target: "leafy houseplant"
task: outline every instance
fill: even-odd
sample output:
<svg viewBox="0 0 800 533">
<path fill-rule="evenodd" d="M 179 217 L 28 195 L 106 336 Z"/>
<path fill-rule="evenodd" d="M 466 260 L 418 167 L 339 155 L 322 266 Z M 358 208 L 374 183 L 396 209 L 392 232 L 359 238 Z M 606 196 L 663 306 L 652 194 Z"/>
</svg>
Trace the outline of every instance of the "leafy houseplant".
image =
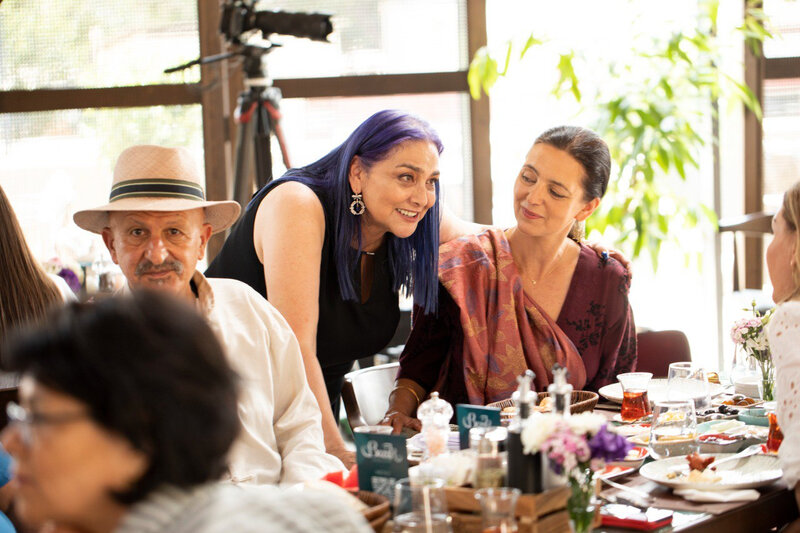
<svg viewBox="0 0 800 533">
<path fill-rule="evenodd" d="M 656 268 L 661 245 L 667 241 L 678 242 L 681 228 L 693 228 L 702 223 L 716 225 L 716 215 L 710 208 L 695 200 L 686 182 L 692 168 L 699 169 L 699 154 L 708 144 L 703 133 L 715 112 L 713 104 L 722 94 L 738 98 L 760 118 L 760 105 L 751 91 L 719 68 L 720 45 L 716 36 L 718 0 L 701 1 L 697 26 L 691 30 L 675 29 L 667 39 L 655 38 L 648 43 L 637 43 L 634 54 L 627 60 L 611 60 L 587 55 L 574 50 L 559 54 L 559 78 L 552 92 L 558 98 L 569 96 L 582 105 L 588 101 L 587 111 L 598 118 L 591 126 L 609 145 L 618 176 L 609 184 L 608 199 L 587 222 L 587 233 L 594 229 L 602 233 L 609 229 L 615 230 L 617 244 L 637 258 L 643 250 L 649 250 L 652 263 Z M 512 66 L 546 41 L 530 34 L 520 49 L 512 40 L 506 43 L 504 57 L 499 60 L 486 47 L 477 51 L 471 63 L 468 78 L 473 98 L 479 98 L 482 91 L 488 93 L 500 77 L 511 75 Z M 770 34 L 764 28 L 764 12 L 748 4 L 744 24 L 737 29 L 754 48 Z M 604 61 L 609 77 L 591 97 L 584 97 L 581 85 L 582 71 L 603 70 L 596 66 Z"/>
</svg>

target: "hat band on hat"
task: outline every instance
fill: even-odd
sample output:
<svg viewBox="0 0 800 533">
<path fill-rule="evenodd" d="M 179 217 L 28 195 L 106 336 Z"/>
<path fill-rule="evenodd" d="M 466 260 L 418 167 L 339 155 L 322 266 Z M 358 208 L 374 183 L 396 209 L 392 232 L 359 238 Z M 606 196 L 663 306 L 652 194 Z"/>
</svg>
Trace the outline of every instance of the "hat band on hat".
<svg viewBox="0 0 800 533">
<path fill-rule="evenodd" d="M 195 183 L 181 180 L 159 179 L 142 179 L 140 180 L 130 180 L 122 181 L 113 186 L 108 200 L 111 202 L 127 198 L 146 197 L 179 198 L 198 201 L 205 201 L 204 190 Z"/>
</svg>

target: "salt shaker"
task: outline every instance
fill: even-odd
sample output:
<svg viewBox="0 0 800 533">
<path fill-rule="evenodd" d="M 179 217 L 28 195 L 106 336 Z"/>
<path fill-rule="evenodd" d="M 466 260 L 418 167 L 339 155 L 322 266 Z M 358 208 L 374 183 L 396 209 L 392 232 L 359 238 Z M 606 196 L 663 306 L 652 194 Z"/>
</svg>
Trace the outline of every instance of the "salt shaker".
<svg viewBox="0 0 800 533">
<path fill-rule="evenodd" d="M 548 392 L 553 401 L 553 413 L 565 417 L 570 416 L 570 409 L 571 395 L 573 388 L 571 384 L 567 383 L 567 369 L 557 363 L 552 367 L 553 381 L 548 387 Z"/>
<path fill-rule="evenodd" d="M 450 403 L 440 398 L 438 392 L 433 392 L 428 400 L 424 401 L 417 409 L 417 415 L 421 422 L 422 426 L 421 431 L 425 445 L 425 449 L 423 453 L 423 461 L 447 452 L 447 445 L 450 431 L 449 427 L 450 421 L 453 415 L 453 409 Z"/>
</svg>

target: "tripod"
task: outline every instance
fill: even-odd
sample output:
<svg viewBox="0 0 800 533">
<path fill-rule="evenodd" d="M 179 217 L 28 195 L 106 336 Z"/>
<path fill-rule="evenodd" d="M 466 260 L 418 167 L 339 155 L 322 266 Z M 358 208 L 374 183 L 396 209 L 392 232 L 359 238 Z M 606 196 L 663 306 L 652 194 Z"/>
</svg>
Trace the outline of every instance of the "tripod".
<svg viewBox="0 0 800 533">
<path fill-rule="evenodd" d="M 271 134 L 276 136 L 284 164 L 287 169 L 291 167 L 285 139 L 280 122 L 281 117 L 279 106 L 282 95 L 280 89 L 272 85 L 271 79 L 267 76 L 262 57 L 277 45 L 273 43 L 269 48 L 245 45 L 241 53 L 244 58 L 245 90 L 239 95 L 235 117 L 239 126 L 235 151 L 233 199 L 243 207 L 247 205 L 253 193 L 253 184 L 251 180 L 251 162 L 255 162 L 255 189 L 259 190 L 272 180 Z"/>
<path fill-rule="evenodd" d="M 253 194 L 254 185 L 251 179 L 251 168 L 255 169 L 255 189 L 259 190 L 272 180 L 271 134 L 276 136 L 284 164 L 287 169 L 291 167 L 287 146 L 280 122 L 281 117 L 279 106 L 282 95 L 280 89 L 272 85 L 272 81 L 267 74 L 262 57 L 280 44 L 270 43 L 269 47 L 250 45 L 240 45 L 235 51 L 197 59 L 182 65 L 164 71 L 168 73 L 184 69 L 196 64 L 207 64 L 238 56 L 243 57 L 243 70 L 245 77 L 245 89 L 238 97 L 235 118 L 238 124 L 234 165 L 233 200 L 237 201 L 243 208 L 248 204 Z"/>
</svg>

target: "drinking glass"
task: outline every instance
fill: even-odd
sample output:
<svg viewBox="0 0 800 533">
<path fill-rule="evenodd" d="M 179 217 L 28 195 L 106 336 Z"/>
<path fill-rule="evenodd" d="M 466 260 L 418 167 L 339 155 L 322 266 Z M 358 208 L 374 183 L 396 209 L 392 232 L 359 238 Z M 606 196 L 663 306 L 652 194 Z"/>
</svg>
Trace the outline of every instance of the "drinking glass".
<svg viewBox="0 0 800 533">
<path fill-rule="evenodd" d="M 708 380 L 707 372 L 702 368 L 690 362 L 677 362 L 669 364 L 667 390 L 667 400 L 676 401 L 694 400 L 696 410 L 703 411 L 711 407 L 710 384 Z"/>
<path fill-rule="evenodd" d="M 652 377 L 652 373 L 646 372 L 631 372 L 617 375 L 617 378 L 622 387 L 623 393 L 623 398 L 621 410 L 621 418 L 625 421 L 633 421 L 641 418 L 651 413 L 650 402 L 647 394 L 649 381 Z"/>
<path fill-rule="evenodd" d="M 658 401 L 654 403 L 649 445 L 652 457 L 659 459 L 690 454 L 698 451 L 697 428 L 694 403 L 692 399 L 682 401 Z"/>
<path fill-rule="evenodd" d="M 484 488 L 477 491 L 475 495 L 481 506 L 482 521 L 483 533 L 516 533 L 518 529 L 515 517 L 516 503 L 521 491 L 515 488 L 499 487 L 501 488 Z"/>
<path fill-rule="evenodd" d="M 428 478 L 421 482 L 414 482 L 406 477 L 395 484 L 394 509 L 394 533 L 452 533 L 451 520 L 447 513 L 446 500 L 443 479 Z"/>
</svg>

